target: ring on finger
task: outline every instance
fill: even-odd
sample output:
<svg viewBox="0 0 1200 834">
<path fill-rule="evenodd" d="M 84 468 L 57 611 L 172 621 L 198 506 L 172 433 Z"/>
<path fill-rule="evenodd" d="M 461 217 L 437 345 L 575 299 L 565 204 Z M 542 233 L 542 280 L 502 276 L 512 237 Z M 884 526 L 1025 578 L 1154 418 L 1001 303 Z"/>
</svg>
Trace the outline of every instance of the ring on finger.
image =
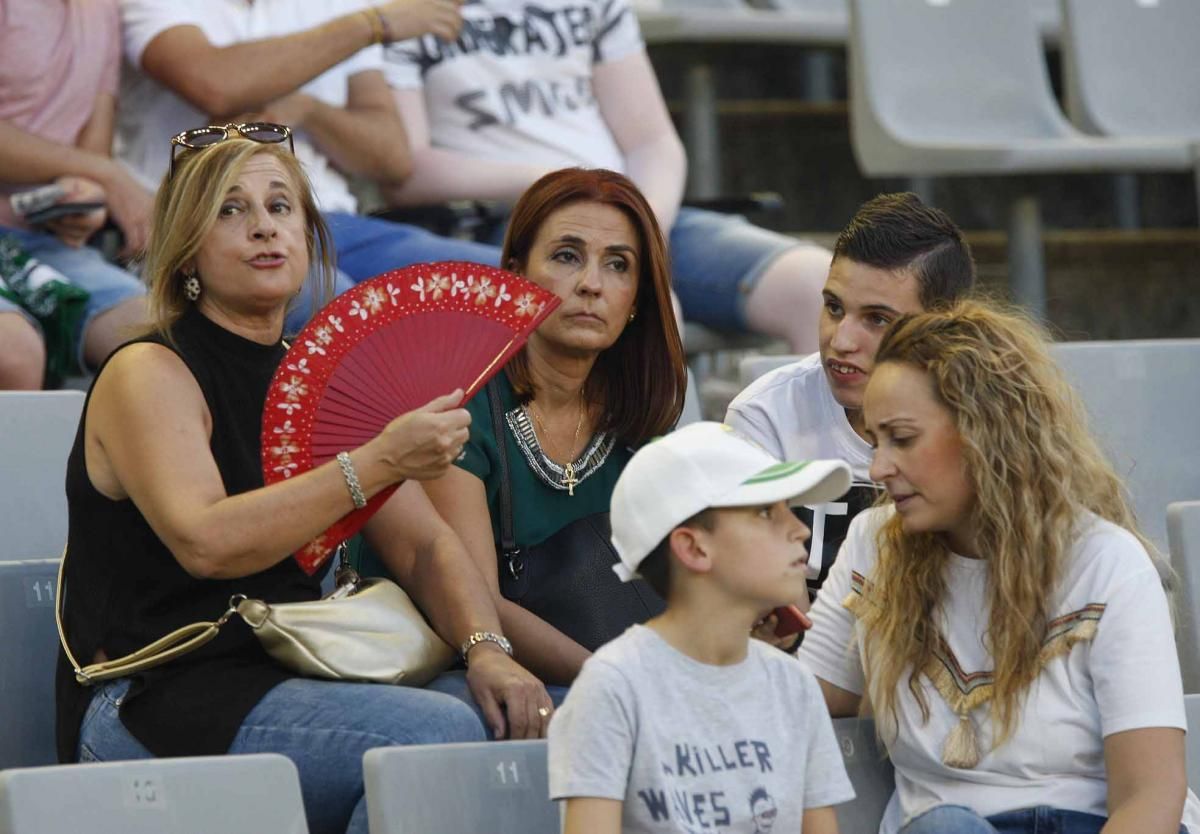
<svg viewBox="0 0 1200 834">
<path fill-rule="evenodd" d="M 538 708 L 537 712 L 540 717 L 545 718 L 551 714 L 552 708 L 543 706 Z"/>
</svg>

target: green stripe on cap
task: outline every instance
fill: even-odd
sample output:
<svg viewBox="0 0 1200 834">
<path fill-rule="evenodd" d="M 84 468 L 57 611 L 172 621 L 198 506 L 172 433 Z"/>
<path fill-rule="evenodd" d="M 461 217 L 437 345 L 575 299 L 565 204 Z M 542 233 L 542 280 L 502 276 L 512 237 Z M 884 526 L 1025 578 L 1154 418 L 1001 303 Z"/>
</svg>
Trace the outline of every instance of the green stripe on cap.
<svg viewBox="0 0 1200 834">
<path fill-rule="evenodd" d="M 790 476 L 800 471 L 808 465 L 808 461 L 801 462 L 784 462 L 773 465 L 744 481 L 742 485 L 751 485 L 773 481 Z"/>
</svg>

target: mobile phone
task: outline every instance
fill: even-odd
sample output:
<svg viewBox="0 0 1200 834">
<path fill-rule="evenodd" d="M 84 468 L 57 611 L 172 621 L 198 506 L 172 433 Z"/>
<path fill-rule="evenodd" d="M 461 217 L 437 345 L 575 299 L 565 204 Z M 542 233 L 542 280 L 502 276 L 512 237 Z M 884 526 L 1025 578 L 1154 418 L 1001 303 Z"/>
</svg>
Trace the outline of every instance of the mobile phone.
<svg viewBox="0 0 1200 834">
<path fill-rule="evenodd" d="M 104 201 L 92 201 L 88 202 L 56 203 L 36 211 L 26 214 L 24 219 L 31 225 L 40 225 L 59 218 L 75 214 L 84 214 L 105 207 Z"/>
<path fill-rule="evenodd" d="M 784 637 L 804 631 L 808 628 L 810 622 L 795 604 L 774 609 L 772 613 L 777 617 L 777 625 L 774 633 L 776 637 Z"/>
<path fill-rule="evenodd" d="M 11 194 L 9 200 L 13 211 L 17 216 L 26 217 L 55 204 L 66 195 L 65 189 L 56 183 L 36 188 Z"/>
</svg>

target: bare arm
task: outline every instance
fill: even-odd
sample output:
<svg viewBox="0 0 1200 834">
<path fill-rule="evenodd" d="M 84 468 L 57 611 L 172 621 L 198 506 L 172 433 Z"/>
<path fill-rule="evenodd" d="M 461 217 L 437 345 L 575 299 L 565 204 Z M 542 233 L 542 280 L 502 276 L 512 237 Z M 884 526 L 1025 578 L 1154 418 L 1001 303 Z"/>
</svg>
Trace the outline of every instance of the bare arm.
<svg viewBox="0 0 1200 834">
<path fill-rule="evenodd" d="M 427 615 L 435 629 L 452 647 L 458 648 L 475 631 L 501 633 L 500 622 L 486 585 L 455 533 L 437 513 L 419 484 L 408 482 L 398 489 L 366 527 L 367 537 L 395 578 Z M 494 642 L 484 642 L 471 649 L 467 678 L 477 702 L 482 706 L 496 737 L 535 738 L 544 736 L 549 722 L 549 708 L 543 716 L 537 710 L 553 706 L 541 682 L 505 655 Z"/>
<path fill-rule="evenodd" d="M 548 166 L 543 166 L 492 161 L 432 146 L 424 94 L 420 89 L 392 90 L 403 123 L 407 132 L 412 163 L 412 171 L 408 179 L 385 190 L 385 197 L 393 205 L 423 205 L 461 199 L 489 200 L 512 204 L 533 182 L 552 169 Z"/>
<path fill-rule="evenodd" d="M 210 448 L 211 418 L 199 387 L 180 358 L 164 347 L 144 343 L 119 352 L 96 384 L 87 412 L 86 457 L 88 477 L 101 493 L 114 500 L 131 499 L 186 572 L 200 578 L 233 578 L 257 573 L 283 560 L 354 507 L 342 475 L 333 461 L 281 483 L 228 497 Z M 457 392 L 394 421 L 377 437 L 350 453 L 365 495 L 369 497 L 390 483 L 409 477 L 430 477 L 448 466 L 466 438 L 467 412 L 452 407 L 462 395 Z"/>
<path fill-rule="evenodd" d="M 442 478 L 425 483 L 424 487 L 437 510 L 458 535 L 491 593 L 507 636 L 513 643 L 517 659 L 545 682 L 567 684 L 573 681 L 589 654 L 587 650 L 532 613 L 502 597 L 499 587 L 497 558 L 484 486 L 480 478 L 452 466 Z"/>
<path fill-rule="evenodd" d="M 562 834 L 620 834 L 623 803 L 619 800 L 588 797 L 576 797 L 565 800 L 562 822 Z"/>
<path fill-rule="evenodd" d="M 63 145 L 34 135 L 4 121 L 0 121 L 0 182 L 34 185 L 68 177 L 79 177 L 97 184 L 102 190 L 108 213 L 126 235 L 126 254 L 136 253 L 144 246 L 148 231 L 152 197 L 122 166 L 110 157 L 114 101 L 110 95 L 102 94 L 97 99 L 93 116 L 80 133 L 78 146 Z"/>
<path fill-rule="evenodd" d="M 818 683 L 824 696 L 828 710 L 833 718 L 853 717 L 858 715 L 862 704 L 862 697 L 854 693 L 836 686 L 818 677 Z"/>
<path fill-rule="evenodd" d="M 839 834 L 835 809 L 830 806 L 804 809 L 802 819 L 802 830 L 807 834 Z"/>
<path fill-rule="evenodd" d="M 1102 829 L 1103 834 L 1175 834 L 1179 831 L 1187 791 L 1184 732 L 1178 729 L 1161 727 L 1131 730 L 1112 734 L 1104 738 L 1104 753 L 1108 785 L 1107 803 L 1109 819 Z"/>
<path fill-rule="evenodd" d="M 367 176 L 384 183 L 401 182 L 410 174 L 411 164 L 404 125 L 399 116 L 389 87 L 380 71 L 364 71 L 349 78 L 346 108 L 335 107 L 299 92 L 269 107 L 259 115 L 266 121 L 275 121 L 304 129 L 336 167 L 346 173 Z M 299 106 L 288 106 L 288 99 L 294 100 Z M 276 111 L 277 104 L 284 106 Z"/>
<path fill-rule="evenodd" d="M 672 227 L 684 193 L 687 163 L 685 151 L 672 122 L 647 53 L 643 50 L 613 62 L 598 65 L 593 72 L 593 86 L 601 114 L 625 157 L 626 173 L 639 187 L 653 208 L 665 235 Z"/>
<path fill-rule="evenodd" d="M 198 26 L 181 25 L 166 29 L 151 40 L 143 52 L 141 62 L 145 72 L 202 111 L 212 114 L 232 114 L 258 110 L 287 95 L 374 42 L 374 31 L 368 16 L 359 11 L 338 17 L 316 27 L 283 36 L 244 42 L 220 48 L 213 45 Z M 461 24 L 457 0 L 395 0 L 377 7 L 386 16 L 393 38 L 400 40 L 431 32 L 453 41 Z"/>
</svg>

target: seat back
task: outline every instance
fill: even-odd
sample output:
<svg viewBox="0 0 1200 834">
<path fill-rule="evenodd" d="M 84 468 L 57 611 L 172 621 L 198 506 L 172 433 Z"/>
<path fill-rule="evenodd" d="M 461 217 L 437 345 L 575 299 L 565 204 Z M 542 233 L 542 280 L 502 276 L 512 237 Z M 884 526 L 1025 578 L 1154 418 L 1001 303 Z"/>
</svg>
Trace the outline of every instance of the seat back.
<svg viewBox="0 0 1200 834">
<path fill-rule="evenodd" d="M 1112 136 L 1200 139 L 1200 64 L 1194 53 L 1200 38 L 1200 4 L 1193 0 L 1062 0 L 1065 12 L 1064 50 L 1069 108 L 1077 123 L 1089 131 Z"/>
<path fill-rule="evenodd" d="M 881 820 L 894 789 L 894 773 L 892 765 L 882 754 L 877 743 L 874 722 L 868 719 L 845 718 L 833 720 L 835 733 L 842 751 L 845 767 L 856 794 L 854 801 L 836 806 L 839 830 L 845 832 L 874 832 L 879 830 Z"/>
<path fill-rule="evenodd" d="M 1178 617 L 1177 642 L 1185 693 L 1200 693 L 1200 500 L 1174 503 L 1168 507 L 1167 522 L 1171 561 L 1180 578 L 1180 592 L 1177 598 Z M 1200 720 L 1194 724 L 1196 737 L 1200 741 Z M 1200 779 L 1200 770 L 1195 775 Z"/>
<path fill-rule="evenodd" d="M 851 0 L 850 72 L 852 140 L 859 166 L 869 175 L 923 173 L 904 169 L 910 163 L 896 145 L 952 145 L 999 147 L 1012 142 L 1062 137 L 1071 131 L 1054 98 L 1031 0 Z"/>
<path fill-rule="evenodd" d="M 74 439 L 86 394 L 78 391 L 53 391 L 49 392 L 0 392 L 0 527 L 3 531 L 3 541 L 0 545 L 0 560 L 41 559 L 59 555 L 66 539 L 67 521 L 64 483 L 67 458 Z"/>
<path fill-rule="evenodd" d="M 308 834 L 297 771 L 290 759 L 274 754 L 165 759 L 8 770 L 0 773 L 0 832 L 7 834 L 77 834 L 90 831 L 129 834 Z"/>
<path fill-rule="evenodd" d="M 1200 695 L 1194 694 L 1185 695 L 1185 707 L 1188 726 L 1188 732 L 1186 738 L 1186 757 L 1188 780 L 1188 786 L 1193 793 L 1200 793 Z"/>
<path fill-rule="evenodd" d="M 58 642 L 54 616 L 54 593 L 58 559 L 0 563 L 0 708 L 4 716 L 0 723 L 0 769 L 50 764 L 56 762 L 54 726 L 54 681 Z"/>
<path fill-rule="evenodd" d="M 799 361 L 805 357 L 799 355 L 781 354 L 773 355 L 751 355 L 743 358 L 739 364 L 739 383 L 743 389 L 765 374 L 779 367 Z"/>
<path fill-rule="evenodd" d="M 429 832 L 487 832 L 491 834 L 559 834 L 559 812 L 549 797 L 546 741 L 516 741 L 378 748 L 367 752 L 364 757 L 364 773 L 370 830 L 375 834 L 425 834 Z"/>
<path fill-rule="evenodd" d="M 1193 370 L 1200 367 L 1200 339 L 1190 340 L 1142 340 L 1059 343 L 1052 346 L 1052 354 L 1082 398 L 1089 416 L 1091 429 L 1126 485 L 1141 527 L 1163 552 L 1167 553 L 1166 512 L 1169 503 L 1200 497 L 1200 432 L 1196 428 L 1200 405 L 1200 377 Z"/>
</svg>

